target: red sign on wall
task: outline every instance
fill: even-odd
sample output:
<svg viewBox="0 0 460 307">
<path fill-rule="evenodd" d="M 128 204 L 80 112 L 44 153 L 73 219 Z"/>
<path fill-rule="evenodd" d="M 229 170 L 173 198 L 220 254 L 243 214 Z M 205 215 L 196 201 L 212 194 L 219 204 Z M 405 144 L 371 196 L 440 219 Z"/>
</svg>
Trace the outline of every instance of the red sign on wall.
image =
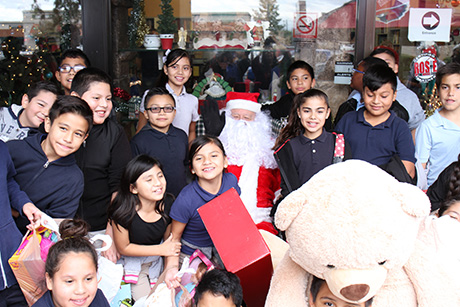
<svg viewBox="0 0 460 307">
<path fill-rule="evenodd" d="M 295 15 L 294 25 L 294 29 L 293 34 L 294 38 L 317 38 L 318 20 L 317 18 L 318 14 L 316 13 L 312 13 L 300 12 Z"/>
</svg>

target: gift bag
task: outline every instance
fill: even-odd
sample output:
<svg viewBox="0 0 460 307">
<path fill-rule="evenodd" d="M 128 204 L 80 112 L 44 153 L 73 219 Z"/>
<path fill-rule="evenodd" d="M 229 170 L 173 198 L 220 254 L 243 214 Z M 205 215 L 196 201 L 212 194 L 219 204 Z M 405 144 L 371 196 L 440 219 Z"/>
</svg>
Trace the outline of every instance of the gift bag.
<svg viewBox="0 0 460 307">
<path fill-rule="evenodd" d="M 175 276 L 181 277 L 181 282 L 180 287 L 173 289 L 169 289 L 164 281 L 166 273 L 166 270 L 160 275 L 157 282 L 148 296 L 140 299 L 135 303 L 133 307 L 189 307 L 193 306 L 193 296 L 195 291 L 195 287 L 199 282 L 204 273 L 209 270 L 214 269 L 214 265 L 200 250 L 196 250 L 191 256 L 190 258 L 185 258 L 181 268 Z"/>
<path fill-rule="evenodd" d="M 164 271 L 159 277 L 155 285 L 150 292 L 148 296 L 142 298 L 135 302 L 134 307 L 177 307 L 174 300 L 175 294 L 175 289 L 168 289 L 168 288 L 164 280 L 165 280 L 166 271 Z"/>
<path fill-rule="evenodd" d="M 123 275 L 123 266 L 120 264 L 116 264 L 112 262 L 106 258 L 100 255 L 100 253 L 109 249 L 113 243 L 111 237 L 108 235 L 99 234 L 92 237 L 90 241 L 94 244 L 98 240 L 105 242 L 105 246 L 100 248 L 95 248 L 98 253 L 98 287 L 103 292 L 109 303 L 111 303 L 114 298 L 120 290 L 121 283 Z"/>
<path fill-rule="evenodd" d="M 42 295 L 47 290 L 45 282 L 45 263 L 49 248 L 59 239 L 58 226 L 49 216 L 43 215 L 40 226 L 32 231 L 28 231 L 18 249 L 9 260 L 10 266 L 27 301 L 30 306 L 34 304 Z"/>
<path fill-rule="evenodd" d="M 132 304 L 131 293 L 131 285 L 129 284 L 122 284 L 119 290 L 116 295 L 110 302 L 110 307 L 131 307 L 133 303 Z"/>
<path fill-rule="evenodd" d="M 123 266 L 120 264 L 116 264 L 104 257 L 100 256 L 98 258 L 98 278 L 99 282 L 97 287 L 102 290 L 109 303 L 112 301 L 117 294 L 119 292 L 123 275 Z"/>
<path fill-rule="evenodd" d="M 191 255 L 189 259 L 185 258 L 180 270 L 177 274 L 177 276 L 181 277 L 181 287 L 176 289 L 175 303 L 179 307 L 185 307 L 192 306 L 192 302 L 195 292 L 195 288 L 201 280 L 201 279 L 205 272 L 215 268 L 214 264 L 199 250 L 195 250 L 195 252 Z"/>
</svg>

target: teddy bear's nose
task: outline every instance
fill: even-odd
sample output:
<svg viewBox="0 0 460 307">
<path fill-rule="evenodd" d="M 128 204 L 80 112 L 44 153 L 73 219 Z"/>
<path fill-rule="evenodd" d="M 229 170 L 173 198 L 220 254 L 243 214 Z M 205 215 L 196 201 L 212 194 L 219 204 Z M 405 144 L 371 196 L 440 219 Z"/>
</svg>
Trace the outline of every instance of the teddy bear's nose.
<svg viewBox="0 0 460 307">
<path fill-rule="evenodd" d="M 370 289 L 368 285 L 364 284 L 354 284 L 356 285 L 351 285 L 344 288 L 340 290 L 340 293 L 346 298 L 353 301 L 357 301 L 364 297 L 368 294 L 369 290 Z"/>
</svg>

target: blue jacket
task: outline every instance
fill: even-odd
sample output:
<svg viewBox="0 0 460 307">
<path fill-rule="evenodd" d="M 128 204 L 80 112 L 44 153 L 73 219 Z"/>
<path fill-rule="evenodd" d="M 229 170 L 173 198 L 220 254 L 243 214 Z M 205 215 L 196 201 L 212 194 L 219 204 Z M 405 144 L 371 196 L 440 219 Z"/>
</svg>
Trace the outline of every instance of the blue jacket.
<svg viewBox="0 0 460 307">
<path fill-rule="evenodd" d="M 8 263 L 8 259 L 12 256 L 19 246 L 22 238 L 22 236 L 15 224 L 11 212 L 11 207 L 22 213 L 22 208 L 24 204 L 30 201 L 26 194 L 20 190 L 19 185 L 14 181 L 15 170 L 6 146 L 1 140 L 0 142 L 0 228 L 0 278 L 0 291 L 17 283 L 13 273 Z"/>
<path fill-rule="evenodd" d="M 8 142 L 7 145 L 15 167 L 17 174 L 15 178 L 21 188 L 38 208 L 53 218 L 73 218 L 78 207 L 81 196 L 83 192 L 83 176 L 82 172 L 77 165 L 73 155 L 66 156 L 49 163 L 47 158 L 41 147 L 41 143 L 46 137 L 46 135 L 38 134 L 21 140 L 13 140 Z M 25 231 L 24 226 L 28 223 L 24 218 L 20 218 L 15 221 L 21 231 Z"/>
</svg>

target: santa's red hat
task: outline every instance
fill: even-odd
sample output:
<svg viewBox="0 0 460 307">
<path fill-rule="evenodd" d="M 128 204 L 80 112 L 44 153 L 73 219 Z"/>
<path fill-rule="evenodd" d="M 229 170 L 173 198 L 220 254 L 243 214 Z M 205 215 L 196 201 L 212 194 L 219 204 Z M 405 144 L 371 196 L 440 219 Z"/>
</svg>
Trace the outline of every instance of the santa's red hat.
<svg viewBox="0 0 460 307">
<path fill-rule="evenodd" d="M 228 110 L 237 109 L 242 109 L 251 111 L 257 113 L 261 111 L 261 106 L 258 102 L 259 93 L 254 93 L 232 92 L 228 92 L 226 95 L 226 100 L 227 104 L 226 107 Z"/>
</svg>

